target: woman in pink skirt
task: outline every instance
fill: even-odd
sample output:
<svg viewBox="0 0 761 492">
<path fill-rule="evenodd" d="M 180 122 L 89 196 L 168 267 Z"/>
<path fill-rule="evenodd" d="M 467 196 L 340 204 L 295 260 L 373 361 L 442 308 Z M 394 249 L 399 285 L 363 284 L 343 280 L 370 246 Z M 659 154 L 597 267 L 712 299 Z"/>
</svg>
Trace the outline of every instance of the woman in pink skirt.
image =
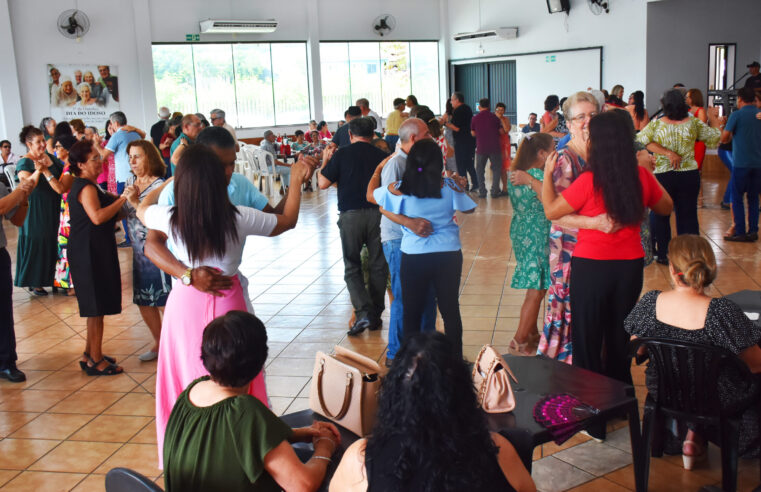
<svg viewBox="0 0 761 492">
<path fill-rule="evenodd" d="M 178 396 L 192 381 L 208 373 L 199 358 L 204 327 L 212 320 L 232 310 L 246 310 L 245 297 L 236 273 L 240 264 L 245 238 L 249 235 L 275 236 L 294 227 L 297 221 L 301 196 L 301 185 L 311 174 L 311 168 L 301 160 L 293 165 L 291 176 L 297 183 L 291 188 L 282 214 L 269 214 L 251 208 L 233 206 L 228 199 L 225 171 L 216 154 L 206 146 L 196 145 L 187 149 L 178 164 L 174 181 L 175 207 L 155 205 L 163 186 L 150 193 L 138 208 L 137 215 L 148 229 L 144 253 L 160 269 L 176 278 L 166 305 L 162 326 L 156 381 L 156 418 L 159 458 L 161 464 L 164 432 L 171 411 Z M 268 405 L 263 374 L 259 373 L 250 385 L 249 393 Z"/>
</svg>

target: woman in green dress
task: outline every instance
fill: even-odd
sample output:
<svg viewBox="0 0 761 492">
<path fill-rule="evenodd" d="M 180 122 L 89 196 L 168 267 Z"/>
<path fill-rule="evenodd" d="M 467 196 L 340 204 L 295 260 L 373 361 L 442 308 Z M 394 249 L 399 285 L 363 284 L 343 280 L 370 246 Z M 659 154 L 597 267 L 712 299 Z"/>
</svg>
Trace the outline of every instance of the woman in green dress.
<svg viewBox="0 0 761 492">
<path fill-rule="evenodd" d="M 539 337 L 537 326 L 537 319 L 542 301 L 550 284 L 549 255 L 549 235 L 551 223 L 545 216 L 541 200 L 544 161 L 554 148 L 552 135 L 544 133 L 525 136 L 512 163 L 508 191 L 513 210 L 513 216 L 510 229 L 510 235 L 517 263 L 511 283 L 512 289 L 528 289 L 521 309 L 519 325 L 514 338 L 507 349 L 512 355 L 535 355 Z"/>
<path fill-rule="evenodd" d="M 44 287 L 53 285 L 56 263 L 58 256 L 58 231 L 61 195 L 56 189 L 60 187 L 59 179 L 64 167 L 61 161 L 54 156 L 46 152 L 46 144 L 42 131 L 30 125 L 23 128 L 20 134 L 20 140 L 28 149 L 27 154 L 16 164 L 18 178 L 28 178 L 38 169 L 45 179 L 41 179 L 29 197 L 29 210 L 24 224 L 19 230 L 15 282 L 17 287 L 28 287 L 33 294 L 43 296 L 48 294 Z"/>
</svg>

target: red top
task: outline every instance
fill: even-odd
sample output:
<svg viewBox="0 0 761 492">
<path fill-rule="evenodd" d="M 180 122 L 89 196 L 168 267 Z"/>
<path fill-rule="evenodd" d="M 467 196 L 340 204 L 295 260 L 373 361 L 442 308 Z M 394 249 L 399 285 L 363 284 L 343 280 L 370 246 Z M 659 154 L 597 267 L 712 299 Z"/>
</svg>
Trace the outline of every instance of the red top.
<svg viewBox="0 0 761 492">
<path fill-rule="evenodd" d="M 596 230 L 580 229 L 577 238 L 577 243 L 572 256 L 590 259 L 601 260 L 623 260 L 643 258 L 644 254 L 640 237 L 640 223 L 636 225 L 630 225 L 610 234 Z M 561 194 L 566 200 L 580 215 L 593 217 L 606 212 L 602 194 L 593 189 L 593 172 L 584 172 Z M 649 208 L 659 201 L 662 195 L 662 191 L 653 175 L 642 167 L 638 167 L 644 205 Z"/>
</svg>

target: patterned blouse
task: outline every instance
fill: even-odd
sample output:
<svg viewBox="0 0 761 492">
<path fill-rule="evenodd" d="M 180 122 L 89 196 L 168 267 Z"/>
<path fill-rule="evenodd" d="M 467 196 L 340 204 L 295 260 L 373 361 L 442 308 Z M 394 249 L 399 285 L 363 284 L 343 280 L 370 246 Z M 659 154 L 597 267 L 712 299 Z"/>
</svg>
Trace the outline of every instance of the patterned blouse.
<svg viewBox="0 0 761 492">
<path fill-rule="evenodd" d="M 698 169 L 698 164 L 694 156 L 695 141 L 703 141 L 708 148 L 714 148 L 718 146 L 721 133 L 720 129 L 711 127 L 694 116 L 689 115 L 687 120 L 678 124 L 667 123 L 660 119 L 653 120 L 637 134 L 636 141 L 644 145 L 654 142 L 680 155 L 682 159 L 677 171 L 689 171 Z M 656 154 L 656 162 L 654 173 L 662 173 L 674 170 L 673 169 L 667 156 L 660 154 Z"/>
</svg>

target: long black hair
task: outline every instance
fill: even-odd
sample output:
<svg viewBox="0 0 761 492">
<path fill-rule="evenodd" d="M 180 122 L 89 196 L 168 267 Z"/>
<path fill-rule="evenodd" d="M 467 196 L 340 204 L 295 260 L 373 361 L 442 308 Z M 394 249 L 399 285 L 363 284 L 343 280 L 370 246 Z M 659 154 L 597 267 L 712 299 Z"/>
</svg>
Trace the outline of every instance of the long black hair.
<svg viewBox="0 0 761 492">
<path fill-rule="evenodd" d="M 644 209 L 638 165 L 631 131 L 624 119 L 613 111 L 598 114 L 589 123 L 590 142 L 588 163 L 593 174 L 594 189 L 602 194 L 607 213 L 616 222 L 625 226 L 638 224 L 642 221 Z"/>
<path fill-rule="evenodd" d="M 417 141 L 411 148 L 406 161 L 406 167 L 399 190 L 402 194 L 415 196 L 419 198 L 441 198 L 441 175 L 443 167 L 443 159 L 441 150 L 437 143 L 430 139 Z"/>
<path fill-rule="evenodd" d="M 397 453 L 392 469 L 386 470 L 403 484 L 408 483 L 418 474 L 425 474 L 424 491 L 441 491 L 488 490 L 488 484 L 484 483 L 490 475 L 480 472 L 490 460 L 495 460 L 498 451 L 491 438 L 483 412 L 479 409 L 474 388 L 467 363 L 457 355 L 451 342 L 445 335 L 437 332 L 419 333 L 408 339 L 399 351 L 389 372 L 383 381 L 379 398 L 376 424 L 367 442 L 367 457 L 372 460 L 375 450 L 392 445 Z"/>
<path fill-rule="evenodd" d="M 637 118 L 639 120 L 643 119 L 645 114 L 644 97 L 644 93 L 639 90 L 632 92 L 633 106 L 634 104 L 634 111 Z"/>
<path fill-rule="evenodd" d="M 237 239 L 237 208 L 229 201 L 225 172 L 215 152 L 206 146 L 197 144 L 189 147 L 184 151 L 176 167 L 174 184 L 175 196 L 175 204 L 172 208 L 170 223 L 172 232 L 185 243 L 189 257 L 192 262 L 199 261 L 212 257 L 220 257 L 225 254 L 227 239 Z"/>
</svg>

